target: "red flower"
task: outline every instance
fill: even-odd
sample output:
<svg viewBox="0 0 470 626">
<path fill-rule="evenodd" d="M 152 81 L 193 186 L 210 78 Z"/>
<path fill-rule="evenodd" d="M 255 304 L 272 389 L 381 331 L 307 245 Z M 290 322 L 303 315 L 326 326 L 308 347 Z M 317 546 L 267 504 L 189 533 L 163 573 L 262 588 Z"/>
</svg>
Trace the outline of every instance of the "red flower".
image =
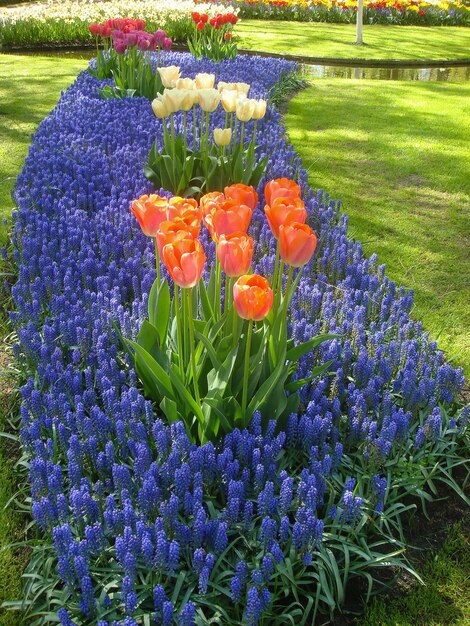
<svg viewBox="0 0 470 626">
<path fill-rule="evenodd" d="M 204 29 L 205 25 L 205 23 L 201 21 L 200 20 L 197 24 L 197 30 L 201 30 L 200 31 Z"/>
<path fill-rule="evenodd" d="M 230 33 L 226 32 L 224 35 L 224 39 L 227 41 L 231 40 L 232 39 L 232 35 Z"/>
<path fill-rule="evenodd" d="M 197 12 L 192 12 L 191 15 L 192 18 L 195 23 L 198 23 L 200 21 L 201 17 L 201 15 Z"/>
<path fill-rule="evenodd" d="M 94 36 L 101 34 L 101 25 L 96 23 L 91 23 L 88 28 L 91 34 L 96 35 Z"/>
<path fill-rule="evenodd" d="M 200 21 L 204 22 L 202 23 L 207 23 L 208 19 L 209 19 L 207 14 L 202 14 L 204 15 L 201 15 Z"/>
<path fill-rule="evenodd" d="M 421 9 L 419 11 L 419 15 L 421 15 L 421 16 L 425 15 L 425 11 Z"/>
</svg>

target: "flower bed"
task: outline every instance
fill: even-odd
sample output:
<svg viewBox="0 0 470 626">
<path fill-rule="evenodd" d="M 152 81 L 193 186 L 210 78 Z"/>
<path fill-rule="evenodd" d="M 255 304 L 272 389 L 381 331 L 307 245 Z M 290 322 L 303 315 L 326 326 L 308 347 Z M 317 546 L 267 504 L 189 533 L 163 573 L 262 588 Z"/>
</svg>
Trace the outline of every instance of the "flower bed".
<svg viewBox="0 0 470 626">
<path fill-rule="evenodd" d="M 356 23 L 357 0 L 221 0 L 222 4 L 238 9 L 241 18 L 250 18 L 342 23 Z M 453 2 L 432 2 L 425 0 L 384 0 L 380 2 L 372 0 L 364 0 L 364 23 L 369 24 L 430 25 L 470 25 L 470 6 L 457 0 Z"/>
<path fill-rule="evenodd" d="M 62 1 L 50 0 L 43 2 L 0 10 L 0 44 L 6 46 L 22 46 L 48 44 L 90 44 L 88 24 L 116 18 L 144 18 L 147 22 L 148 31 L 163 28 L 174 41 L 184 42 L 193 29 L 191 14 L 195 6 L 192 0 L 128 0 L 67 0 Z M 219 13 L 225 14 L 231 12 L 231 8 L 226 8 L 216 3 L 198 3 L 198 10 L 212 17 Z"/>
<path fill-rule="evenodd" d="M 336 202 L 308 187 L 306 171 L 287 140 L 278 111 L 271 106 L 259 124 L 257 158 L 269 157 L 266 179 L 284 176 L 298 179 L 318 241 L 317 253 L 301 280 L 291 308 L 290 334 L 300 343 L 323 331 L 341 335 L 302 359 L 298 377 L 306 377 L 315 365 L 332 360 L 331 372 L 301 390 L 302 410 L 280 431 L 272 421 L 263 431 L 257 417 L 246 431 L 235 430 L 216 444 L 191 445 L 181 422 L 166 426 L 161 414 L 142 395 L 135 372 L 120 350 L 116 326 L 128 337 L 134 337 L 146 315 L 149 290 L 155 278 L 153 245 L 141 232 L 129 210 L 132 200 L 154 190 L 141 171 L 155 137 L 162 134 L 162 121 L 155 118 L 147 98 L 102 99 L 97 89 L 105 84 L 84 71 L 38 130 L 16 186 L 15 240 L 19 279 L 13 290 L 16 311 L 12 315 L 20 343 L 19 354 L 31 374 L 21 391 L 21 438 L 28 461 L 34 518 L 47 542 L 32 562 L 36 578 L 30 580 L 30 592 L 46 598 L 46 608 L 36 608 L 36 624 L 50 624 L 57 612 L 63 625 L 131 626 L 157 624 L 259 624 L 311 624 L 318 610 L 331 612 L 344 602 L 347 582 L 358 576 L 371 583 L 378 567 L 407 564 L 398 557 L 402 545 L 401 516 L 415 505 L 402 503 L 408 494 L 426 500 L 425 488 L 440 478 L 452 487 L 451 468 L 460 461 L 458 448 L 464 441 L 468 410 L 460 410 L 456 400 L 463 383 L 462 373 L 445 363 L 436 346 L 409 317 L 413 296 L 389 281 L 375 257 L 364 258 L 360 244 L 347 238 L 347 219 Z M 213 71 L 220 80 L 251 83 L 251 97 L 262 98 L 295 66 L 282 60 L 241 57 L 218 64 L 196 61 L 188 54 L 169 53 L 165 64 L 179 64 L 186 75 Z M 260 206 L 256 207 L 250 232 L 256 242 L 254 270 L 268 276 L 273 272 L 275 247 Z M 214 248 L 205 242 L 208 264 L 214 263 Z M 214 115 L 214 126 L 223 124 L 222 112 Z"/>
</svg>

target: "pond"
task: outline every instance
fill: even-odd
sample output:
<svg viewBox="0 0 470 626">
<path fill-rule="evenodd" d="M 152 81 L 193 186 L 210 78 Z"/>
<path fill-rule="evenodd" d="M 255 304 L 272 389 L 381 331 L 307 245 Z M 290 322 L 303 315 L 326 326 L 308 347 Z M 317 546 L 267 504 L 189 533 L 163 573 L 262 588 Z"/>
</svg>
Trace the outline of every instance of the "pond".
<svg viewBox="0 0 470 626">
<path fill-rule="evenodd" d="M 367 66 L 366 62 L 362 65 L 353 66 L 346 61 L 335 64 L 308 63 L 306 57 L 300 64 L 307 76 L 314 78 L 331 78 L 377 80 L 414 81 L 422 81 L 426 82 L 437 81 L 459 82 L 470 81 L 470 64 L 464 65 L 447 65 L 443 67 L 411 67 L 391 65 L 384 62 L 384 66 Z M 64 49 L 5 51 L 1 53 L 19 54 L 48 57 L 59 57 L 81 59 L 91 59 L 95 54 L 95 49 L 81 48 Z"/>
</svg>

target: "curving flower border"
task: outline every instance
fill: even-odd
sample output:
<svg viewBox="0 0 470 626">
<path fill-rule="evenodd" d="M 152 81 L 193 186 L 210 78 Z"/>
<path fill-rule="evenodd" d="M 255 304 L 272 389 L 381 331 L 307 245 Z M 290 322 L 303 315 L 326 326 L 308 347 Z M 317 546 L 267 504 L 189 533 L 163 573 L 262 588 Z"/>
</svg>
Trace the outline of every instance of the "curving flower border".
<svg viewBox="0 0 470 626">
<path fill-rule="evenodd" d="M 112 324 L 118 324 L 126 336 L 134 336 L 146 314 L 148 293 L 155 277 L 153 250 L 128 210 L 132 199 L 153 191 L 141 172 L 153 140 L 162 130 L 146 99 L 101 100 L 96 87 L 104 84 L 84 71 L 38 129 L 16 186 L 15 241 L 19 278 L 12 290 L 16 309 L 12 316 L 20 344 L 17 355 L 25 360 L 31 376 L 21 390 L 21 441 L 29 458 L 34 520 L 54 547 L 58 575 L 64 583 L 52 606 L 63 624 L 134 625 L 151 613 L 162 624 L 189 624 L 230 610 L 230 623 L 257 624 L 264 614 L 271 625 L 284 604 L 273 592 L 289 564 L 295 575 L 315 585 L 322 551 L 356 541 L 372 516 L 377 533 L 394 497 L 402 493 L 407 470 L 412 479 L 411 494 L 417 483 L 409 467 L 454 448 L 466 425 L 468 411 L 458 414 L 454 403 L 463 383 L 462 371 L 452 368 L 409 315 L 413 295 L 395 287 L 375 258 L 364 258 L 360 243 L 348 239 L 346 217 L 326 193 L 309 189 L 306 172 L 288 141 L 277 109 L 270 107 L 258 130 L 259 156 L 270 155 L 266 179 L 287 176 L 299 179 L 311 222 L 319 236 L 318 252 L 301 282 L 291 309 L 291 334 L 298 342 L 325 331 L 343 335 L 303 358 L 297 377 L 305 377 L 316 363 L 332 360 L 332 373 L 302 390 L 303 411 L 278 432 L 273 423 L 263 433 L 256 418 L 249 431 L 231 433 L 216 447 L 191 445 L 181 424 L 166 426 L 138 390 L 135 372 L 124 362 Z M 214 71 L 218 79 L 251 83 L 251 97 L 263 98 L 295 66 L 285 61 L 241 56 L 218 64 L 193 60 L 188 54 L 169 53 L 165 63 L 181 65 L 185 75 Z M 251 233 L 256 243 L 256 270 L 268 276 L 273 269 L 275 249 L 260 207 L 256 208 Z M 225 588 L 229 605 L 220 601 L 220 588 Z M 206 241 L 209 263 L 215 253 Z M 365 558 L 357 571 L 369 567 Z"/>
</svg>

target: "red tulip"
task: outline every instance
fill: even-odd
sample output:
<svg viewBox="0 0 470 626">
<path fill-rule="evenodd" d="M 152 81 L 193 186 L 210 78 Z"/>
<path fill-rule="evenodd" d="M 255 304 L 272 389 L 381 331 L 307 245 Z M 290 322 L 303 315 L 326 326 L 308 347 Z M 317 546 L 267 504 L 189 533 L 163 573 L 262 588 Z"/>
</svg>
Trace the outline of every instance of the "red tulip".
<svg viewBox="0 0 470 626">
<path fill-rule="evenodd" d="M 240 204 L 244 204 L 254 210 L 258 202 L 258 195 L 256 191 L 253 187 L 238 183 L 225 188 L 224 191 L 225 197 L 235 200 Z"/>
<path fill-rule="evenodd" d="M 200 208 L 199 210 L 198 204 L 196 200 L 191 198 L 188 199 L 176 196 L 169 199 L 167 207 L 167 219 L 172 220 L 190 212 L 200 220 L 202 219 L 202 213 Z"/>
<path fill-rule="evenodd" d="M 210 213 L 213 208 L 218 204 L 225 200 L 225 196 L 221 192 L 215 191 L 204 195 L 200 199 L 200 206 L 204 217 L 205 216 Z"/>
<path fill-rule="evenodd" d="M 250 207 L 238 204 L 235 200 L 227 199 L 224 201 L 216 204 L 209 214 L 204 217 L 204 221 L 214 241 L 218 241 L 221 235 L 228 235 L 237 232 L 246 232 L 250 223 L 252 215 L 252 211 Z"/>
<path fill-rule="evenodd" d="M 172 221 L 165 221 L 161 223 L 156 235 L 157 243 L 160 256 L 162 256 L 164 246 L 177 240 L 184 238 L 197 238 L 200 233 L 200 221 L 194 218 L 194 216 L 188 215 L 181 218 L 176 218 Z"/>
<path fill-rule="evenodd" d="M 130 210 L 138 220 L 144 234 L 151 237 L 155 237 L 161 223 L 166 220 L 167 199 L 154 194 L 150 195 L 143 195 L 138 199 L 133 201 Z"/>
<path fill-rule="evenodd" d="M 293 267 L 299 267 L 304 265 L 309 262 L 313 255 L 317 245 L 317 237 L 314 231 L 307 225 L 303 223 L 293 222 L 286 225 L 281 225 L 279 229 L 280 256 L 284 262 Z"/>
<path fill-rule="evenodd" d="M 271 205 L 275 199 L 281 197 L 293 199 L 296 198 L 300 198 L 301 194 L 301 189 L 299 185 L 292 180 L 287 178 L 280 178 L 268 182 L 265 187 L 265 197 L 267 205 Z"/>
<path fill-rule="evenodd" d="M 267 279 L 259 275 L 254 274 L 241 276 L 234 285 L 233 290 L 234 303 L 238 315 L 244 319 L 258 321 L 262 320 L 268 315 L 273 303 L 273 292 L 269 285 Z"/>
<path fill-rule="evenodd" d="M 267 205 L 265 207 L 265 214 L 274 237 L 279 238 L 279 226 L 294 222 L 305 222 L 307 215 L 303 201 L 299 198 L 290 199 L 286 198 L 278 198 L 273 201 L 271 206 Z"/>
<path fill-rule="evenodd" d="M 163 261 L 171 277 L 176 284 L 183 288 L 192 288 L 198 283 L 201 277 L 206 258 L 203 248 L 199 240 L 191 238 L 176 239 L 175 241 L 164 246 L 162 253 Z"/>
<path fill-rule="evenodd" d="M 244 233 L 240 232 L 236 232 L 229 235 L 221 235 L 217 247 L 217 255 L 223 270 L 228 277 L 237 277 L 247 273 L 251 265 L 254 247 L 254 243 L 253 239 Z"/>
</svg>

